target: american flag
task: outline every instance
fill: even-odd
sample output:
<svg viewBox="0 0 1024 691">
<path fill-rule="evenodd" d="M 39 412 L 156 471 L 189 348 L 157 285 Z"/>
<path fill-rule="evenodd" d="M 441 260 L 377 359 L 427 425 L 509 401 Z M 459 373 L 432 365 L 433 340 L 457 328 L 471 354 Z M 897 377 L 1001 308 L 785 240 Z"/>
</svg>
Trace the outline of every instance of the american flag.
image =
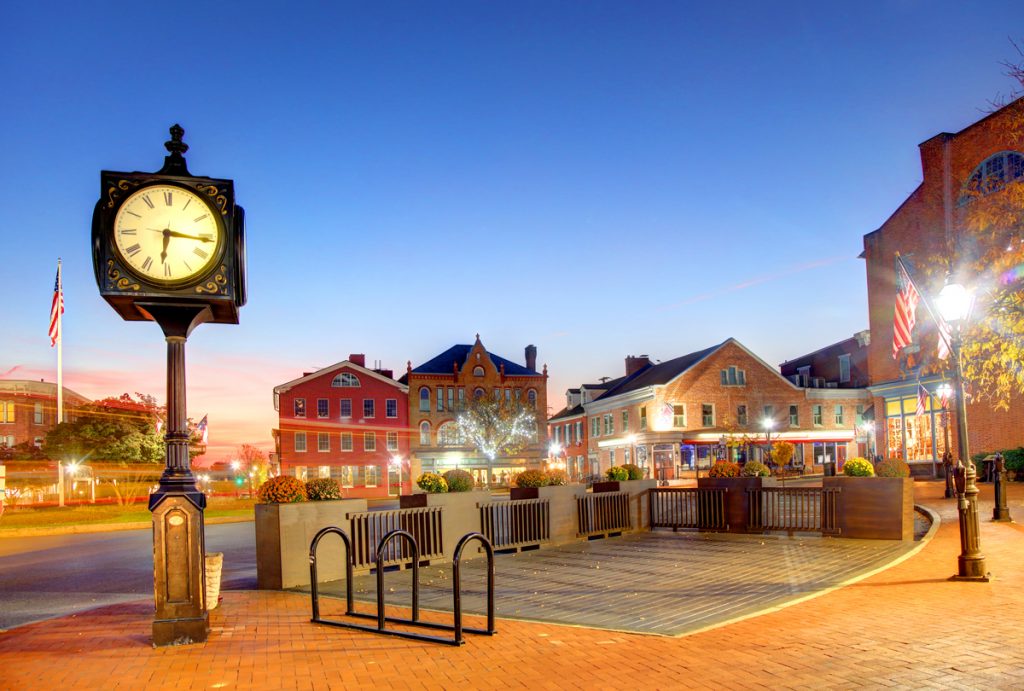
<svg viewBox="0 0 1024 691">
<path fill-rule="evenodd" d="M 900 350 L 912 343 L 912 333 L 916 320 L 916 309 L 920 299 L 920 295 L 905 268 L 901 259 L 897 256 L 898 278 L 898 290 L 896 298 L 894 321 L 893 357 L 898 360 Z"/>
<path fill-rule="evenodd" d="M 927 402 L 930 397 L 929 393 L 922 384 L 919 383 L 918 390 L 917 402 L 916 417 L 920 417 L 926 413 Z"/>
<path fill-rule="evenodd" d="M 937 354 L 939 359 L 944 360 L 948 359 L 950 354 L 951 332 L 951 328 L 948 323 L 940 317 L 937 318 L 938 330 L 938 337 Z"/>
<path fill-rule="evenodd" d="M 58 263 L 53 296 L 52 300 L 49 327 L 49 335 L 51 342 L 51 347 L 55 346 L 60 336 L 60 316 L 64 311 L 64 304 L 61 280 L 61 272 L 60 263 Z"/>
<path fill-rule="evenodd" d="M 207 415 L 204 416 L 197 426 L 196 431 L 201 435 L 202 443 L 206 444 L 208 440 L 208 424 Z"/>
</svg>

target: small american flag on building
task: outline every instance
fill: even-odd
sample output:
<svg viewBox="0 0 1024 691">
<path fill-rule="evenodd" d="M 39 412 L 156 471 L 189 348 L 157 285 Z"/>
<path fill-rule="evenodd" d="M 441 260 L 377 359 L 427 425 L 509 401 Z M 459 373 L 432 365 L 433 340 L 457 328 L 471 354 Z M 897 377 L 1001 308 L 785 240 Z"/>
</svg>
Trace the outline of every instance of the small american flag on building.
<svg viewBox="0 0 1024 691">
<path fill-rule="evenodd" d="M 51 343 L 51 347 L 55 346 L 60 336 L 60 316 L 64 311 L 64 304 L 61 277 L 61 270 L 60 263 L 58 263 L 53 296 L 51 305 L 51 309 L 49 325 L 49 335 Z"/>
<path fill-rule="evenodd" d="M 927 390 L 923 385 L 919 383 L 917 400 L 916 417 L 922 417 L 926 412 L 926 410 L 930 396 L 929 392 Z"/>
<path fill-rule="evenodd" d="M 202 444 L 206 444 L 208 440 L 208 416 L 204 414 L 204 416 L 197 426 L 196 432 L 201 435 Z"/>
<path fill-rule="evenodd" d="M 900 350 L 912 343 L 912 334 L 916 321 L 916 309 L 920 299 L 920 295 L 904 266 L 902 260 L 897 255 L 897 290 L 894 319 L 893 358 L 898 360 Z"/>
</svg>

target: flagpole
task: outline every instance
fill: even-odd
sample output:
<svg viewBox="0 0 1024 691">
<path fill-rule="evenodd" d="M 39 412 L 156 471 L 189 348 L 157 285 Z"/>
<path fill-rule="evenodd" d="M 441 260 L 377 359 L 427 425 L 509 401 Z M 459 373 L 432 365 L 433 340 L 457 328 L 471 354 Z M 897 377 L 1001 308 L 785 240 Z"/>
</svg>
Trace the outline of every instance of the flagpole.
<svg viewBox="0 0 1024 691">
<path fill-rule="evenodd" d="M 57 278 L 58 288 L 57 335 L 57 380 L 56 399 L 57 413 L 56 424 L 63 422 L 63 388 L 62 365 L 62 309 L 60 309 L 63 298 L 62 273 L 62 266 L 61 259 L 58 258 Z"/>
</svg>

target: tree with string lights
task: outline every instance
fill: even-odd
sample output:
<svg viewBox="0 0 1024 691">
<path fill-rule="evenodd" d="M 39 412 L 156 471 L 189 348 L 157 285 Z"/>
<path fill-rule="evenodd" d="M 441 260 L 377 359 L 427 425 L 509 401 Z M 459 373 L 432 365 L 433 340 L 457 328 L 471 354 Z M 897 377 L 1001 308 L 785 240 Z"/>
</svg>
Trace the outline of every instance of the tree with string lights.
<svg viewBox="0 0 1024 691">
<path fill-rule="evenodd" d="M 467 403 L 466 409 L 456 418 L 459 436 L 492 461 L 499 456 L 511 456 L 522 450 L 525 446 L 536 439 L 538 422 L 537 411 L 522 401 L 506 401 L 502 399 L 481 396 Z"/>
</svg>

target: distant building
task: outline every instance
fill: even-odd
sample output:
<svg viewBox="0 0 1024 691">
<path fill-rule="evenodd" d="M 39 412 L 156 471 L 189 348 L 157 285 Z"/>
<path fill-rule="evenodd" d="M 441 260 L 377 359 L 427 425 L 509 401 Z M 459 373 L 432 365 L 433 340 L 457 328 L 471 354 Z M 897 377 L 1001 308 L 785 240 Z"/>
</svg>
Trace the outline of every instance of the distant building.
<svg viewBox="0 0 1024 691">
<path fill-rule="evenodd" d="M 279 416 L 279 425 L 274 434 L 277 460 L 282 474 L 293 475 L 303 480 L 331 477 L 339 482 L 348 497 L 373 497 L 399 493 L 399 471 L 391 459 L 398 459 L 404 467 L 401 473 L 402 493 L 410 493 L 410 478 L 407 463 L 409 450 L 408 388 L 394 380 L 390 370 L 365 367 L 365 354 L 352 354 L 349 359 L 310 373 L 274 388 L 274 404 Z"/>
<path fill-rule="evenodd" d="M 769 441 L 763 422 L 772 422 L 770 441 L 785 440 L 795 444 L 794 464 L 820 466 L 827 461 L 842 463 L 856 451 L 854 430 L 871 397 L 864 389 L 800 388 L 732 338 L 720 344 L 656 364 L 646 357 L 626 359 L 626 375 L 593 400 L 582 404 L 586 415 L 589 474 L 602 474 L 611 466 L 633 463 L 647 469 L 648 476 L 663 480 L 672 479 L 689 470 L 709 467 L 716 458 L 728 457 L 737 460 L 762 457 Z"/>
<path fill-rule="evenodd" d="M 938 333 L 923 304 L 918 307 L 912 345 L 901 350 L 898 360 L 893 357 L 893 326 L 897 287 L 895 258 L 897 251 L 921 282 L 931 257 L 945 253 L 948 247 L 959 242 L 962 223 L 979 196 L 1006 195 L 1009 187 L 1024 184 L 1024 99 L 1019 99 L 956 133 L 940 133 L 919 145 L 924 180 L 878 229 L 864 236 L 864 240 L 871 339 L 868 350 L 869 388 L 874 397 L 877 448 L 883 455 L 923 465 L 917 472 L 931 472 L 949 443 L 955 448 L 955 420 L 949 420 L 935 395 L 937 387 L 948 379 L 940 374 L 929 374 L 929 365 L 934 364 Z M 969 443 L 972 454 L 1024 446 L 1024 398 L 1015 396 L 1008 411 L 995 411 L 987 400 L 968 404 Z M 917 414 L 919 385 L 929 393 L 923 414 Z M 921 285 L 918 290 L 936 290 L 937 286 Z"/>
<path fill-rule="evenodd" d="M 870 332 L 866 330 L 858 333 L 852 337 L 824 347 L 813 352 L 787 361 L 779 365 L 782 375 L 798 386 L 806 388 L 864 388 L 869 384 L 868 365 L 868 347 L 870 343 Z"/>
<path fill-rule="evenodd" d="M 565 463 L 565 469 L 572 481 L 580 481 L 596 475 L 598 471 L 596 465 L 592 468 L 588 453 L 588 428 L 585 404 L 594 400 L 620 381 L 623 377 L 613 380 L 606 378 L 598 384 L 586 384 L 566 391 L 566 406 L 548 420 L 549 455 L 553 460 Z"/>
<path fill-rule="evenodd" d="M 0 379 L 0 447 L 9 449 L 22 444 L 29 444 L 41 448 L 46 434 L 57 424 L 56 399 L 56 384 L 43 381 Z M 64 421 L 73 420 L 75 409 L 90 402 L 87 398 L 65 387 L 63 391 Z"/>
<path fill-rule="evenodd" d="M 449 469 L 460 468 L 471 472 L 479 486 L 507 485 L 512 476 L 528 467 L 539 467 L 546 455 L 544 431 L 539 428 L 535 438 L 517 454 L 489 459 L 458 436 L 457 417 L 471 399 L 482 396 L 500 397 L 509 402 L 518 401 L 539 412 L 541 426 L 547 409 L 547 369 L 536 371 L 537 348 L 531 344 L 525 348 L 525 365 L 519 364 L 487 351 L 477 334 L 474 345 L 455 345 L 415 368 L 409 362 L 406 375 L 399 380 L 409 388 L 409 419 L 412 425 L 411 452 L 414 478 L 422 472 L 444 472 Z"/>
</svg>

